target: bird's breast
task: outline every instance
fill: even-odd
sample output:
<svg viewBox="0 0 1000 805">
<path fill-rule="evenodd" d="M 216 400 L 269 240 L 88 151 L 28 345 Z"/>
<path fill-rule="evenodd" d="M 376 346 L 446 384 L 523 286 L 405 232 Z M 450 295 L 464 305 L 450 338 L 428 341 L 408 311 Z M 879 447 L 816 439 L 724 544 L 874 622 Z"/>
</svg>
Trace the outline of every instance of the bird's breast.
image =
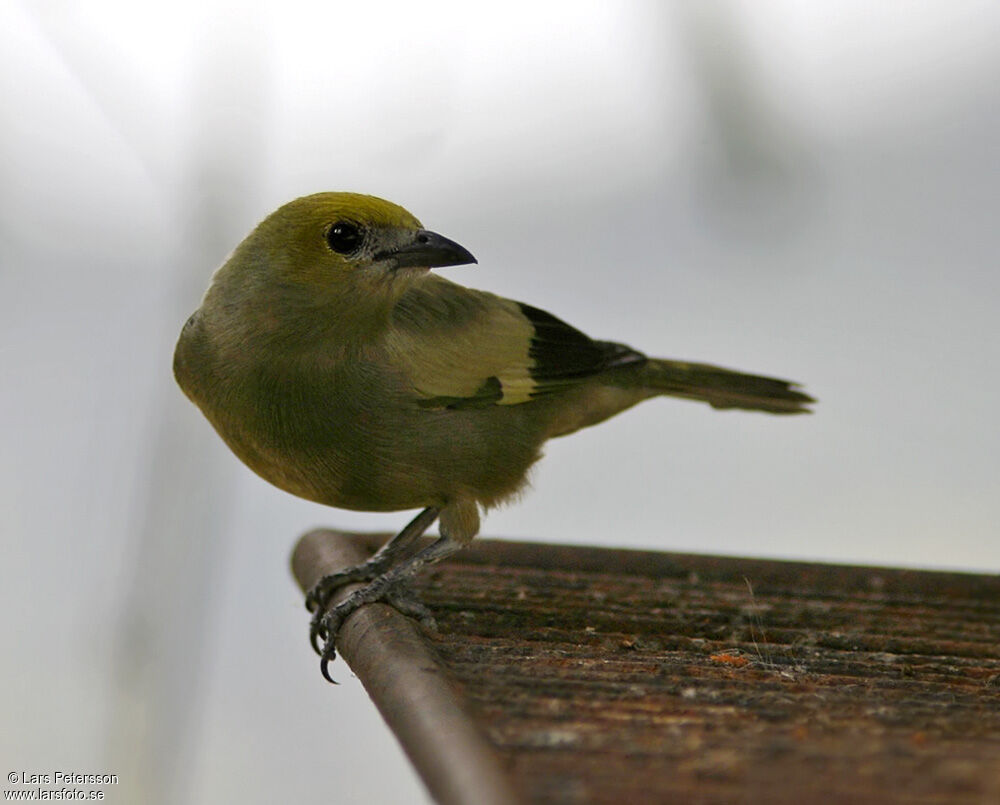
<svg viewBox="0 0 1000 805">
<path fill-rule="evenodd" d="M 461 496 L 490 504 L 515 492 L 523 483 L 528 466 L 536 460 L 542 436 L 519 406 L 493 406 L 481 409 L 455 410 L 422 406 L 405 375 L 377 356 L 358 356 L 349 361 L 263 360 L 259 351 L 248 361 L 225 360 L 202 347 L 179 351 L 177 377 L 186 393 L 195 401 L 234 453 L 253 471 L 279 488 L 301 497 L 341 508 L 370 511 L 389 511 L 444 504 Z"/>
</svg>

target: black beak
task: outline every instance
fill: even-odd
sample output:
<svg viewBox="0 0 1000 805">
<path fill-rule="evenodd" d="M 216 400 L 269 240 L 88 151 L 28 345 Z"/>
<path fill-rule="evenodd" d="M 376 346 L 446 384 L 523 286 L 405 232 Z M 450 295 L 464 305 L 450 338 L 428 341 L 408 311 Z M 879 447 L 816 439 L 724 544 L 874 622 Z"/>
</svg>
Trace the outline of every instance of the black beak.
<svg viewBox="0 0 1000 805">
<path fill-rule="evenodd" d="M 429 268 L 451 266 L 477 263 L 476 259 L 469 251 L 459 244 L 434 232 L 426 230 L 418 230 L 411 242 L 379 256 L 393 260 L 396 267 L 422 267 Z"/>
</svg>

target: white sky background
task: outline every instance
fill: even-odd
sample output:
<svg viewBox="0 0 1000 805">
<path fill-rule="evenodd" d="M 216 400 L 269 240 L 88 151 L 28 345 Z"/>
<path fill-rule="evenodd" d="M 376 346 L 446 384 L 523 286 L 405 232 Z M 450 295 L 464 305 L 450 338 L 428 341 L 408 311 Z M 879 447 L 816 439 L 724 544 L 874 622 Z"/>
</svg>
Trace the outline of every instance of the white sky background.
<svg viewBox="0 0 1000 805">
<path fill-rule="evenodd" d="M 216 266 L 262 215 L 298 194 L 345 188 L 389 197 L 476 253 L 480 265 L 447 270 L 448 277 L 542 306 L 595 336 L 624 341 L 653 354 L 707 361 L 796 379 L 822 400 L 814 417 L 773 418 L 666 400 L 649 402 L 598 428 L 551 443 L 523 501 L 486 517 L 483 533 L 521 539 L 997 572 L 1000 567 L 998 261 L 1000 250 L 1000 6 L 990 2 L 906 3 L 647 3 L 170 3 L 170 9 L 123 3 L 10 2 L 0 5 L 0 417 L 0 504 L 5 582 L 0 592 L 6 650 L 0 659 L 1 755 L 16 770 L 108 771 L 124 778 L 110 802 L 415 801 L 420 786 L 346 666 L 334 666 L 342 688 L 327 690 L 306 642 L 307 617 L 286 566 L 296 536 L 315 525 L 394 531 L 409 517 L 328 510 L 274 490 L 240 465 L 172 383 L 173 340 Z"/>
</svg>

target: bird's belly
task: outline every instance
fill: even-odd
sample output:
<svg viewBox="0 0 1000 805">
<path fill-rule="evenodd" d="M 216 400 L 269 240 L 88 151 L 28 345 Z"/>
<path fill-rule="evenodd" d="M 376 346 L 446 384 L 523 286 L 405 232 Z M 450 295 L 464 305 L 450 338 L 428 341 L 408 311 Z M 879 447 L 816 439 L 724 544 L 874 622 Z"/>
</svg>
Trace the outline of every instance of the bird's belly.
<svg viewBox="0 0 1000 805">
<path fill-rule="evenodd" d="M 223 406 L 199 405 L 235 454 L 259 476 L 291 494 L 334 507 L 365 511 L 393 511 L 429 506 L 443 506 L 456 499 L 472 499 L 489 506 L 519 491 L 529 467 L 540 456 L 539 447 L 544 438 L 531 417 L 524 416 L 518 405 L 468 410 L 430 409 L 394 399 L 393 395 L 370 385 L 336 395 L 325 393 L 308 394 L 304 383 L 296 384 L 294 396 L 287 394 L 288 384 L 269 383 L 255 395 L 229 395 L 229 404 Z M 333 396 L 340 404 L 330 405 Z"/>
<path fill-rule="evenodd" d="M 392 511 L 444 504 L 446 495 L 442 494 L 441 483 L 419 467 L 398 464 L 390 458 L 353 445 L 365 441 L 364 437 L 335 442 L 324 439 L 313 442 L 301 439 L 289 441 L 256 439 L 246 433 L 223 433 L 224 439 L 237 456 L 258 475 L 284 491 L 315 502 L 340 508 L 363 511 Z"/>
</svg>

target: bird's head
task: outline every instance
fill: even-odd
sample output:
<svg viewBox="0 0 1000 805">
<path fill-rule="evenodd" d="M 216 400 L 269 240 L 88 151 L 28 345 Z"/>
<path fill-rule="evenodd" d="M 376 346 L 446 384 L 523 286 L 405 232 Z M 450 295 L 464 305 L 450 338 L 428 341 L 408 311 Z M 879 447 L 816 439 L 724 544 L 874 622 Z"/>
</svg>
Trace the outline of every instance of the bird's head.
<svg viewBox="0 0 1000 805">
<path fill-rule="evenodd" d="M 273 282 L 321 291 L 345 286 L 394 287 L 403 279 L 421 275 L 431 268 L 476 263 L 475 257 L 458 243 L 423 228 L 420 222 L 404 208 L 383 199 L 355 193 L 327 192 L 302 197 L 286 204 L 267 217 L 238 248 L 250 260 L 241 262 L 263 268 Z"/>
</svg>

